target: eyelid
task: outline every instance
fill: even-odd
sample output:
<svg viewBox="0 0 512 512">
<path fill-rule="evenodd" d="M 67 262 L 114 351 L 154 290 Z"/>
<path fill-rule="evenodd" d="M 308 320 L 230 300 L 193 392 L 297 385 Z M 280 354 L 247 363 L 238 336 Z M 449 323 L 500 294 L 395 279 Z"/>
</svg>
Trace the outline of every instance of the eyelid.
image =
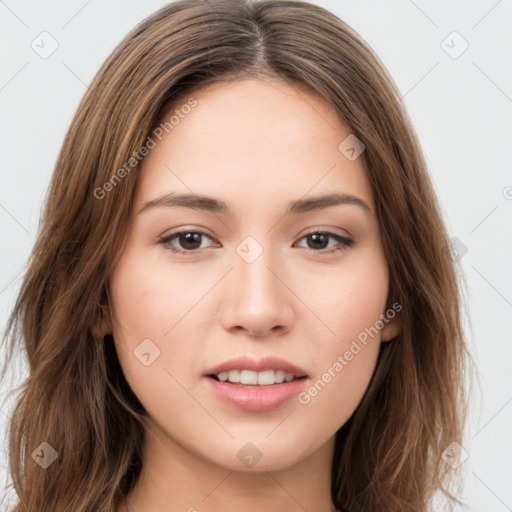
<svg viewBox="0 0 512 512">
<path fill-rule="evenodd" d="M 300 236 L 300 238 L 301 238 L 310 234 L 318 233 L 322 233 L 332 235 L 338 236 L 338 237 L 346 239 L 350 239 L 353 241 L 354 237 L 346 230 L 344 230 L 346 234 L 342 234 L 335 232 L 332 231 L 332 229 L 340 229 L 338 228 L 323 228 L 319 227 L 321 228 L 313 228 L 307 231 Z"/>
</svg>

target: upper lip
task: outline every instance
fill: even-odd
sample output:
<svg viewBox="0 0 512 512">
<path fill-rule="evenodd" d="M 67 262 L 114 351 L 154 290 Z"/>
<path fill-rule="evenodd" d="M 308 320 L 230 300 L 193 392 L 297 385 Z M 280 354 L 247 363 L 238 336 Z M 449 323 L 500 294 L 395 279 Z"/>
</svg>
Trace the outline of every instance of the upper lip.
<svg viewBox="0 0 512 512">
<path fill-rule="evenodd" d="M 258 372 L 269 370 L 281 370 L 285 372 L 290 373 L 297 377 L 307 376 L 307 373 L 300 367 L 278 357 L 272 356 L 266 356 L 259 359 L 255 359 L 248 356 L 240 356 L 221 363 L 209 369 L 204 375 L 212 375 L 220 373 L 224 371 L 228 372 L 232 370 L 250 370 Z"/>
</svg>

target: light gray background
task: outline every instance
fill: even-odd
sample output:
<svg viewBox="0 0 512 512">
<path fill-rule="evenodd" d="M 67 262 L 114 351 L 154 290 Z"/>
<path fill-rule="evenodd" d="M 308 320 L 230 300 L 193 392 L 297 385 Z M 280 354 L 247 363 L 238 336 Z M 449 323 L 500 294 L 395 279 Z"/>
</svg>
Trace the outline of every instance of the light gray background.
<svg viewBox="0 0 512 512">
<path fill-rule="evenodd" d="M 510 170 L 512 148 L 512 41 L 512 0 L 453 1 L 397 0 L 391 2 L 327 0 L 314 0 L 316 4 L 326 7 L 356 29 L 378 54 L 397 82 L 420 138 L 451 236 L 457 237 L 468 250 L 459 261 L 470 287 L 469 310 L 473 331 L 467 330 L 470 347 L 479 369 L 481 392 L 476 388 L 472 398 L 473 408 L 465 447 L 470 457 L 462 464 L 467 476 L 463 496 L 471 511 L 502 512 L 512 509 L 512 444 L 510 440 L 512 422 L 511 331 L 512 296 L 511 253 L 512 174 Z M 41 206 L 60 146 L 75 110 L 90 81 L 111 50 L 133 26 L 167 2 L 134 0 L 80 0 L 47 2 L 0 0 L 0 36 L 3 50 L 0 83 L 1 133 L 2 151 L 0 201 L 1 250 L 0 261 L 0 323 L 3 329 L 37 232 Z M 44 30 L 51 34 L 60 47 L 49 57 L 43 60 L 30 46 Z M 1 403 L 0 426 L 3 437 L 11 403 Z M 0 484 L 7 480 L 5 442 L 0 457 Z M 458 57 L 464 41 L 451 32 L 456 31 L 470 46 Z M 0 390 L 3 397 L 10 383 L 3 383 Z"/>
</svg>

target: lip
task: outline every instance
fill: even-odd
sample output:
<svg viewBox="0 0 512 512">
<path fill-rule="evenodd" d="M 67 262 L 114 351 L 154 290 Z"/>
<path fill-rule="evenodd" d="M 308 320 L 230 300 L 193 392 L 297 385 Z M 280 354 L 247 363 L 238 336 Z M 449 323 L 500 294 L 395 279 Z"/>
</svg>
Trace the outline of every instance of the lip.
<svg viewBox="0 0 512 512">
<path fill-rule="evenodd" d="M 281 370 L 285 372 L 290 373 L 298 377 L 307 377 L 307 372 L 301 368 L 283 359 L 273 356 L 266 356 L 260 359 L 254 359 L 248 356 L 240 356 L 219 364 L 206 371 L 205 376 L 217 374 L 223 371 L 240 370 L 244 369 L 259 372 L 270 370 Z"/>
<path fill-rule="evenodd" d="M 205 372 L 204 377 L 211 391 L 221 400 L 242 410 L 253 412 L 262 412 L 276 409 L 298 394 L 304 387 L 308 378 L 306 371 L 300 367 L 285 360 L 274 356 L 266 356 L 259 359 L 255 359 L 248 356 L 240 356 L 214 366 Z M 260 372 L 268 370 L 280 370 L 298 377 L 304 377 L 297 380 L 270 385 L 250 385 L 234 384 L 227 381 L 217 381 L 211 375 L 238 369 Z"/>
<path fill-rule="evenodd" d="M 309 378 L 303 378 L 279 384 L 268 385 L 264 386 L 260 385 L 247 385 L 233 384 L 226 381 L 222 382 L 214 379 L 208 376 L 203 377 L 207 382 L 212 392 L 223 401 L 240 409 L 252 412 L 260 412 L 269 411 L 277 408 L 284 404 L 302 391 Z"/>
</svg>

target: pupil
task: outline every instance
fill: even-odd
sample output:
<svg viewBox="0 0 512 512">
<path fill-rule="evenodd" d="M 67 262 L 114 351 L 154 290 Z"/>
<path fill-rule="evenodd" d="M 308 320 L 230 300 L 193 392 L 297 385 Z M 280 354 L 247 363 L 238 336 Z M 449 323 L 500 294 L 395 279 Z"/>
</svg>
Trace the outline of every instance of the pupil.
<svg viewBox="0 0 512 512">
<path fill-rule="evenodd" d="M 311 234 L 313 235 L 309 235 L 310 239 L 311 241 L 311 239 L 318 242 L 320 237 L 324 238 L 324 242 L 325 242 L 327 238 L 326 235 L 322 234 Z M 321 241 L 320 241 L 320 245 L 326 245 Z M 313 248 L 318 248 L 318 246 L 313 246 Z M 324 248 L 326 247 L 322 247 L 320 248 Z"/>
<path fill-rule="evenodd" d="M 180 241 L 181 243 L 184 239 L 185 243 L 181 245 L 185 248 L 191 249 L 195 249 L 199 248 L 193 245 L 196 244 L 200 247 L 200 239 L 201 235 L 198 233 L 187 233 L 185 234 L 180 236 L 181 240 Z M 191 247 L 186 244 L 192 244 L 192 247 Z M 194 240 L 195 237 L 195 242 Z"/>
</svg>

